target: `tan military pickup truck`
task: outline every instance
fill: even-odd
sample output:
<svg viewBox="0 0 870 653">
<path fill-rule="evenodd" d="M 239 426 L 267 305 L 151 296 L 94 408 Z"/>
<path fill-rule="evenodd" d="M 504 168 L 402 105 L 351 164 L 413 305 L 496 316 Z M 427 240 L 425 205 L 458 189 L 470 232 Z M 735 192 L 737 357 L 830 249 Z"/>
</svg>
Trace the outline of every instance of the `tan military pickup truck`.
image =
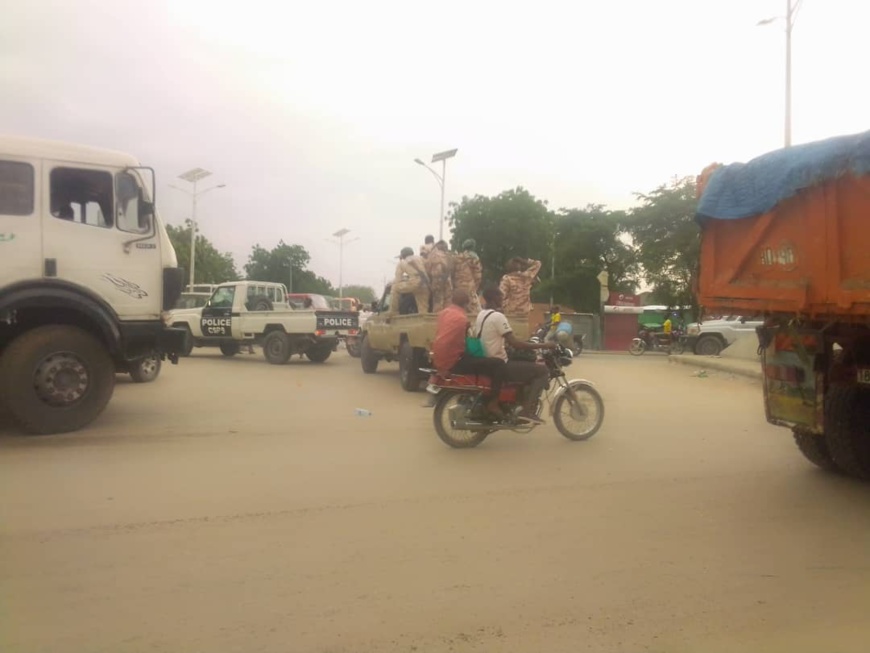
<svg viewBox="0 0 870 653">
<path fill-rule="evenodd" d="M 388 284 L 380 301 L 374 305 L 375 311 L 361 327 L 360 361 L 363 372 L 369 374 L 377 373 L 380 361 L 392 362 L 398 361 L 402 388 L 410 392 L 417 391 L 423 388 L 429 376 L 420 370 L 431 366 L 430 353 L 436 330 L 437 314 L 390 314 L 391 286 Z M 516 337 L 523 340 L 529 338 L 528 316 L 507 315 Z M 469 321 L 473 324 L 477 316 L 469 315 Z"/>
</svg>

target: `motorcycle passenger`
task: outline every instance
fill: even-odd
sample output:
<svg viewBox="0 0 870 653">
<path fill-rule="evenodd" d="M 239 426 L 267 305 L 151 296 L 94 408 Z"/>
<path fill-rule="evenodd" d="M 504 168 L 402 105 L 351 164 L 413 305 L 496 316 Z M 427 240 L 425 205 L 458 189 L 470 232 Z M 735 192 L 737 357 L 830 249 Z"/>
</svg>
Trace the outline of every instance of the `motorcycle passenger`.
<svg viewBox="0 0 870 653">
<path fill-rule="evenodd" d="M 445 377 L 451 373 L 464 374 L 480 374 L 490 377 L 491 387 L 486 396 L 487 402 L 485 406 L 489 412 L 500 418 L 504 417 L 498 403 L 498 399 L 505 376 L 505 362 L 499 358 L 475 357 L 466 353 L 466 337 L 469 327 L 467 312 L 470 301 L 470 294 L 464 289 L 455 289 L 452 295 L 452 303 L 438 314 L 436 333 L 432 346 L 433 363 L 440 376 Z"/>
<path fill-rule="evenodd" d="M 505 362 L 506 380 L 524 384 L 524 401 L 520 416 L 535 423 L 543 423 L 535 414 L 538 400 L 548 381 L 549 375 L 547 367 L 533 362 L 508 360 L 506 344 L 515 349 L 520 350 L 555 349 L 557 345 L 551 342 L 536 344 L 521 341 L 515 337 L 509 322 L 502 312 L 503 295 L 498 286 L 490 286 L 484 290 L 483 297 L 486 308 L 479 313 L 476 322 L 475 331 L 479 333 L 485 354 L 489 357 L 499 358 Z"/>
</svg>

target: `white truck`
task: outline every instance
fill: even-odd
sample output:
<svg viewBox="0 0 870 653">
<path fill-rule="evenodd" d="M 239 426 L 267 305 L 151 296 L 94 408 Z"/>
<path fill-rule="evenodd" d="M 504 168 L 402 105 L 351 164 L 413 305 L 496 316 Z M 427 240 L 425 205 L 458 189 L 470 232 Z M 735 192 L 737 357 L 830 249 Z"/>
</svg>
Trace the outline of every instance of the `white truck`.
<svg viewBox="0 0 870 653">
<path fill-rule="evenodd" d="M 165 312 L 176 302 L 184 285 L 184 271 L 177 267 L 176 254 L 155 209 L 154 173 L 128 154 L 50 141 L 0 136 L 0 404 L 25 431 L 41 434 L 68 432 L 82 428 L 99 416 L 113 395 L 116 371 L 127 372 L 145 357 L 170 358 L 174 364 L 184 342 L 184 333 L 165 326 Z"/>
<path fill-rule="evenodd" d="M 171 311 L 169 321 L 172 326 L 184 330 L 187 335 L 184 353 L 189 355 L 194 347 L 219 347 L 224 356 L 235 356 L 243 346 L 257 344 L 262 346 L 265 359 L 271 364 L 284 364 L 294 355 L 303 355 L 313 362 L 325 362 L 336 348 L 340 337 L 358 329 L 357 313 L 327 310 L 296 310 L 287 301 L 287 290 L 283 284 L 248 280 L 221 284 L 217 287 L 206 305 L 200 308 Z"/>
</svg>

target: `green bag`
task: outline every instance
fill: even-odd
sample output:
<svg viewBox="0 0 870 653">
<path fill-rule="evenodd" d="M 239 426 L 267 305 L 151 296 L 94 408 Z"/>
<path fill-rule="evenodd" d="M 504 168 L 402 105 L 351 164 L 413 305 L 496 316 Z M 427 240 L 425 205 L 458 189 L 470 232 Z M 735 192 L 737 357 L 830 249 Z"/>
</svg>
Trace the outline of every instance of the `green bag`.
<svg viewBox="0 0 870 653">
<path fill-rule="evenodd" d="M 478 337 L 466 337 L 466 354 L 471 357 L 480 358 L 486 357 L 485 351 L 480 337 L 482 333 L 483 325 L 485 324 L 486 320 L 494 311 L 490 311 L 484 318 L 481 324 L 481 328 L 478 333 Z"/>
</svg>

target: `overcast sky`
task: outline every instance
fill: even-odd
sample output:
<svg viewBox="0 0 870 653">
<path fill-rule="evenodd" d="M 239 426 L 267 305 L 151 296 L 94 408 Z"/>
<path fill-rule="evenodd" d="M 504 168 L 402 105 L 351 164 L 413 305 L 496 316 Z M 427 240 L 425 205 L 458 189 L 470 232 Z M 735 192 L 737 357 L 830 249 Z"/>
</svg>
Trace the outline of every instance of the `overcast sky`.
<svg viewBox="0 0 870 653">
<path fill-rule="evenodd" d="M 179 225 L 190 213 L 190 198 L 167 187 L 178 174 L 197 166 L 214 172 L 207 182 L 227 185 L 200 198 L 200 229 L 219 249 L 232 252 L 240 271 L 254 242 L 272 248 L 280 239 L 307 247 L 315 272 L 338 283 L 338 247 L 326 241 L 338 228 L 350 229 L 344 257 L 344 281 L 380 287 L 402 245 L 419 246 L 425 234 L 438 232 L 439 191 L 436 179 L 412 161 L 446 149 L 459 148 L 447 171 L 447 200 L 458 201 L 463 195 L 494 194 L 521 184 L 555 208 L 600 203 L 619 209 L 634 205 L 633 192 L 647 192 L 675 175 L 697 174 L 708 162 L 744 160 L 781 146 L 783 137 L 784 23 L 756 27 L 760 19 L 785 14 L 785 0 L 576 0 L 524 2 L 469 0 L 316 2 L 153 0 L 5 0 L 0 32 L 0 131 L 70 141 L 127 151 L 158 170 L 158 207 L 165 221 Z M 794 143 L 870 129 L 867 34 L 870 6 L 867 0 L 803 0 L 794 31 Z"/>
</svg>

